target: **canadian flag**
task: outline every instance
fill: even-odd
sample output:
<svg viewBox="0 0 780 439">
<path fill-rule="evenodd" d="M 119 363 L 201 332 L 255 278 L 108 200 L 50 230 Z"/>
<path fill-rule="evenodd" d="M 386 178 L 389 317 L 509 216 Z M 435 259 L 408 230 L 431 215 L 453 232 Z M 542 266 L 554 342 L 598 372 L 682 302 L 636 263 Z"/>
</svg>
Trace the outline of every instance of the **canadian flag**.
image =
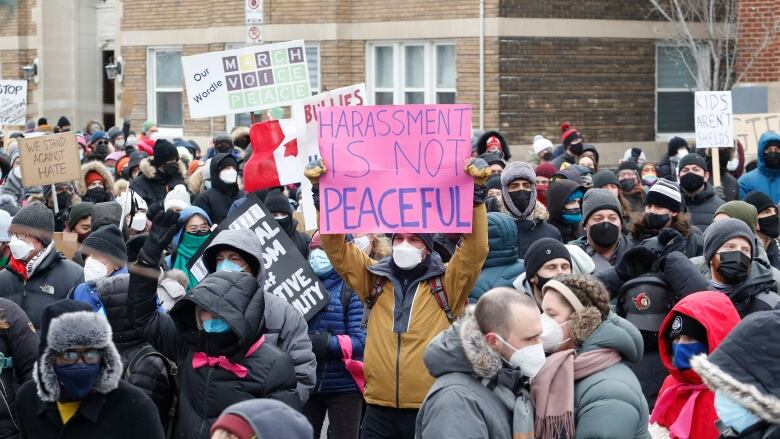
<svg viewBox="0 0 780 439">
<path fill-rule="evenodd" d="M 245 190 L 250 192 L 270 187 L 280 186 L 300 182 L 303 177 L 303 162 L 299 157 L 298 145 L 294 120 L 289 119 L 267 121 L 254 124 L 250 127 L 250 139 L 253 152 L 249 160 L 245 163 L 243 173 Z"/>
</svg>

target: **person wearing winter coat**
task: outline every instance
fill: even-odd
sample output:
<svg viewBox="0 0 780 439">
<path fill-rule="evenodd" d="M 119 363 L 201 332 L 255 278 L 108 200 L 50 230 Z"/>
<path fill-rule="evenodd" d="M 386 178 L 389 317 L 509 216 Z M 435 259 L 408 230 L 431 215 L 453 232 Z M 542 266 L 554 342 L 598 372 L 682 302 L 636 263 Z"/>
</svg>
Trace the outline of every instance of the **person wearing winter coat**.
<svg viewBox="0 0 780 439">
<path fill-rule="evenodd" d="M 773 311 L 756 313 L 747 317 L 737 325 L 709 356 L 699 355 L 690 360 L 692 368 L 715 395 L 714 404 L 718 417 L 717 427 L 721 434 L 719 438 L 758 439 L 780 439 L 780 386 L 777 377 L 780 373 L 780 363 L 778 356 L 780 345 L 777 334 L 780 329 L 780 314 Z"/>
<path fill-rule="evenodd" d="M 240 190 L 238 178 L 238 161 L 230 154 L 217 154 L 210 162 L 211 188 L 200 194 L 194 200 L 193 205 L 199 207 L 205 211 L 214 223 L 219 223 L 227 216 L 231 206 L 235 200 L 244 196 L 244 192 Z"/>
<path fill-rule="evenodd" d="M 583 137 L 577 129 L 570 126 L 568 122 L 561 125 L 561 139 L 563 150 L 562 154 L 552 159 L 551 163 L 559 170 L 563 168 L 564 163 L 571 165 L 574 165 L 579 157 L 583 153 L 584 143 Z"/>
<path fill-rule="evenodd" d="M 284 231 L 293 242 L 305 260 L 309 254 L 309 247 L 310 237 L 305 233 L 297 230 L 298 222 L 293 216 L 293 209 L 287 197 L 278 190 L 272 190 L 265 196 L 264 203 L 267 208 Z"/>
<path fill-rule="evenodd" d="M 565 432 L 565 437 L 586 438 L 623 438 L 651 439 L 648 430 L 648 407 L 639 382 L 627 364 L 641 361 L 644 346 L 640 333 L 633 325 L 610 311 L 609 295 L 600 282 L 593 277 L 578 275 L 564 275 L 548 282 L 544 288 L 541 342 L 547 352 L 551 353 L 534 379 L 531 388 L 535 412 L 535 434 L 537 438 L 557 439 Z M 572 395 L 573 400 L 561 395 Z"/>
<path fill-rule="evenodd" d="M 628 203 L 632 213 L 639 213 L 643 212 L 646 201 L 646 195 L 637 164 L 632 161 L 624 161 L 618 166 L 617 177 L 621 194 Z"/>
<path fill-rule="evenodd" d="M 548 223 L 557 228 L 561 236 L 561 241 L 566 243 L 577 239 L 582 235 L 581 226 L 582 218 L 581 201 L 585 192 L 585 188 L 570 180 L 558 180 L 551 183 L 548 188 L 547 199 L 548 203 L 547 205 L 550 215 Z"/>
<path fill-rule="evenodd" d="M 187 266 L 203 244 L 207 241 L 211 234 L 211 229 L 212 223 L 208 214 L 203 210 L 196 206 L 191 206 L 181 211 L 179 218 L 180 230 L 174 238 L 172 242 L 173 251 L 166 259 L 166 265 L 173 268 L 181 271 L 187 275 L 188 280 L 187 291 L 196 286 L 198 282 L 197 278 L 190 272 Z"/>
<path fill-rule="evenodd" d="M 17 204 L 21 205 L 28 197 L 30 193 L 28 192 L 33 188 L 25 186 L 22 180 L 21 169 L 21 164 L 19 160 L 18 142 L 12 141 L 8 147 L 8 153 L 10 160 L 12 170 L 8 175 L 4 183 L 0 189 L 0 194 L 5 195 L 9 195 L 13 197 Z"/>
<path fill-rule="evenodd" d="M 155 217 L 149 239 L 145 242 L 129 280 L 127 313 L 131 316 L 134 329 L 142 331 L 145 339 L 158 351 L 178 365 L 179 387 L 177 418 L 173 436 L 184 438 L 207 438 L 212 425 L 223 409 L 234 403 L 253 398 L 268 398 L 280 400 L 297 409 L 301 402 L 295 389 L 296 382 L 292 359 L 266 339 L 268 331 L 264 323 L 265 295 L 257 294 L 257 281 L 253 275 L 243 272 L 218 271 L 207 276 L 166 314 L 157 311 L 157 293 L 159 266 L 162 253 L 178 230 L 178 214 L 171 212 L 161 212 Z M 223 259 L 220 264 L 231 262 Z"/>
<path fill-rule="evenodd" d="M 534 421 L 528 386 L 546 359 L 539 338 L 541 331 L 540 312 L 532 299 L 509 288 L 497 288 L 484 294 L 475 306 L 468 306 L 464 318 L 435 337 L 427 348 L 424 357 L 425 366 L 436 380 L 427 395 L 417 416 L 415 437 L 421 439 L 533 437 Z M 525 354 L 521 356 L 513 354 L 521 351 Z"/>
<path fill-rule="evenodd" d="M 167 192 L 179 184 L 186 184 L 184 178 L 187 170 L 179 160 L 178 152 L 172 143 L 161 138 L 154 143 L 154 157 L 143 159 L 139 165 L 140 172 L 130 183 L 129 187 L 144 199 L 149 206 L 164 200 Z"/>
<path fill-rule="evenodd" d="M 771 266 L 780 270 L 780 247 L 777 239 L 780 234 L 780 220 L 778 217 L 778 209 L 769 196 L 760 192 L 753 191 L 745 194 L 744 201 L 754 206 L 757 212 L 757 220 L 756 233 L 766 253 Z"/>
<path fill-rule="evenodd" d="M 501 190 L 503 203 L 507 211 L 516 222 L 517 232 L 517 256 L 522 258 L 530 245 L 539 239 L 547 237 L 562 240 L 560 232 L 556 228 L 545 221 L 549 216 L 543 204 L 537 200 L 536 175 L 534 170 L 529 164 L 522 162 L 511 162 L 501 174 Z"/>
<path fill-rule="evenodd" d="M 482 133 L 477 140 L 474 147 L 478 156 L 483 154 L 492 152 L 498 154 L 504 161 L 509 161 L 511 157 L 511 151 L 509 147 L 509 143 L 501 132 L 493 130 Z"/>
<path fill-rule="evenodd" d="M 534 298 L 540 308 L 542 301 L 542 289 L 547 282 L 558 275 L 573 273 L 573 260 L 569 247 L 551 238 L 542 238 L 529 247 L 523 260 L 525 272 L 516 278 L 513 283 L 514 288 Z"/>
<path fill-rule="evenodd" d="M 113 187 L 115 182 L 113 177 L 105 165 L 98 161 L 91 161 L 81 165 L 81 172 L 82 178 L 76 180 L 76 193 L 80 196 L 82 201 L 87 202 L 98 203 L 110 201 L 114 200 Z"/>
<path fill-rule="evenodd" d="M 305 416 L 286 405 L 277 401 L 268 399 L 253 399 L 234 404 L 225 409 L 212 427 L 211 434 L 211 439 L 256 439 L 263 438 L 286 439 L 311 439 L 313 435 L 313 429 Z"/>
<path fill-rule="evenodd" d="M 0 296 L 17 303 L 26 313 L 35 327 L 40 328 L 42 312 L 45 306 L 57 300 L 65 298 L 74 287 L 84 281 L 83 269 L 77 264 L 68 260 L 55 249 L 52 237 L 54 226 L 54 216 L 52 211 L 39 202 L 34 202 L 22 208 L 12 220 L 8 231 L 11 235 L 11 261 L 0 273 Z"/>
<path fill-rule="evenodd" d="M 676 179 L 679 162 L 681 158 L 688 154 L 691 148 L 689 146 L 686 140 L 680 137 L 673 137 L 668 143 L 667 148 L 667 152 L 662 156 L 661 160 L 657 163 L 658 178 L 664 178 L 671 181 L 675 181 Z"/>
<path fill-rule="evenodd" d="M 712 187 L 707 181 L 709 174 L 704 158 L 698 154 L 693 153 L 687 155 L 680 160 L 678 177 L 685 205 L 693 225 L 694 225 L 704 232 L 712 220 L 716 211 L 725 202 L 716 195 Z"/>
<path fill-rule="evenodd" d="M 622 209 L 618 199 L 608 189 L 591 189 L 583 196 L 582 210 L 583 214 L 582 223 L 586 235 L 569 243 L 577 246 L 587 253 L 596 265 L 595 272 L 603 271 L 614 265 L 631 246 L 630 242 L 623 232 Z"/>
<path fill-rule="evenodd" d="M 292 358 L 297 382 L 297 391 L 302 404 L 308 400 L 309 394 L 316 384 L 316 370 L 317 364 L 308 333 L 307 322 L 299 312 L 283 298 L 265 290 L 262 263 L 263 246 L 257 235 L 241 230 L 224 230 L 215 237 L 204 252 L 203 262 L 209 274 L 225 270 L 242 270 L 254 275 L 257 281 L 257 292 L 263 291 L 265 303 L 263 314 L 267 331 L 265 337 L 267 342 L 276 346 Z M 228 254 L 235 264 L 219 265 L 221 253 Z"/>
<path fill-rule="evenodd" d="M 105 317 L 88 310 L 86 304 L 62 299 L 47 306 L 44 313 L 38 356 L 33 375 L 34 380 L 27 381 L 19 390 L 16 401 L 20 420 L 21 438 L 40 439 L 55 438 L 118 437 L 160 439 L 165 437 L 156 408 L 153 403 L 141 390 L 121 379 L 123 365 L 112 339 L 112 330 Z"/>
<path fill-rule="evenodd" d="M 720 160 L 720 169 L 721 185 L 717 188 L 714 187 L 712 165 L 712 149 L 697 149 L 696 153 L 704 157 L 706 161 L 708 170 L 710 175 L 707 181 L 714 190 L 716 195 L 721 198 L 724 202 L 727 202 L 739 199 L 739 188 L 738 181 L 727 168 L 734 164 L 738 165 L 739 161 L 738 156 L 733 160 L 728 160 L 732 155 L 736 155 L 734 148 L 719 148 Z"/>
<path fill-rule="evenodd" d="M 476 303 L 482 295 L 496 287 L 512 287 L 512 283 L 525 269 L 518 257 L 517 246 L 517 235 L 518 231 L 515 223 L 508 214 L 490 212 L 488 216 L 488 239 L 489 251 L 476 284 L 469 295 L 469 303 Z"/>
<path fill-rule="evenodd" d="M 321 431 L 326 414 L 330 423 L 329 430 L 332 437 L 357 439 L 359 435 L 361 414 L 363 401 L 362 390 L 345 367 L 341 344 L 346 343 L 350 344 L 352 356 L 348 359 L 362 361 L 366 335 L 365 331 L 361 326 L 363 315 L 363 306 L 357 294 L 349 288 L 333 267 L 324 251 L 320 246 L 320 234 L 316 232 L 310 244 L 309 263 L 315 273 L 326 288 L 329 299 L 328 304 L 308 321 L 308 329 L 313 351 L 317 360 L 317 382 L 302 411 L 311 423 L 318 438 Z"/>
<path fill-rule="evenodd" d="M 93 311 L 106 315 L 106 311 L 96 286 L 98 281 L 113 276 L 127 274 L 127 249 L 120 230 L 117 226 L 111 224 L 102 227 L 93 233 L 84 241 L 81 252 L 86 256 L 84 263 L 84 278 L 85 282 L 78 285 L 69 296 L 74 300 L 89 304 Z"/>
<path fill-rule="evenodd" d="M 758 191 L 764 193 L 770 197 L 776 205 L 780 200 L 780 175 L 780 134 L 772 131 L 768 131 L 759 138 L 757 158 L 758 164 L 757 168 L 743 175 L 738 179 L 739 187 L 739 195 L 740 199 L 744 198 L 746 194 L 752 191 Z"/>
<path fill-rule="evenodd" d="M 714 404 L 714 393 L 703 387 L 701 379 L 691 368 L 691 358 L 700 354 L 711 354 L 740 320 L 739 314 L 726 296 L 719 292 L 704 291 L 692 294 L 679 301 L 667 316 L 660 328 L 658 345 L 662 362 L 669 373 L 660 391 L 656 406 L 651 415 L 650 422 L 656 425 L 650 428 L 663 428 L 670 438 L 688 438 L 717 439 L 719 434 L 715 424 L 717 420 Z"/>
<path fill-rule="evenodd" d="M 17 304 L 6 299 L 0 299 L 0 382 L 2 386 L 0 396 L 3 402 L 0 406 L 0 437 L 7 438 L 19 438 L 18 421 L 19 417 L 16 405 L 16 397 L 19 386 L 30 380 L 32 376 L 34 365 L 37 359 L 37 350 L 39 343 L 39 337 L 26 314 Z"/>
</svg>

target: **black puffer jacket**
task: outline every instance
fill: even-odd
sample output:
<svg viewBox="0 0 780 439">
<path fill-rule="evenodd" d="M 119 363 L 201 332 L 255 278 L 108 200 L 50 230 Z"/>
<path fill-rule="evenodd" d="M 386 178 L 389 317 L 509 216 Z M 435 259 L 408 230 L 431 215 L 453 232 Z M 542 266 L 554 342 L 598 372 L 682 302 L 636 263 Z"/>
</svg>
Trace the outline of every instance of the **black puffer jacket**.
<svg viewBox="0 0 780 439">
<path fill-rule="evenodd" d="M 83 269 L 77 264 L 64 258 L 63 254 L 56 252 L 53 243 L 42 252 L 42 260 L 37 266 L 30 277 L 25 281 L 23 277 L 12 268 L 12 264 L 7 265 L 0 273 L 0 297 L 7 298 L 18 304 L 26 313 L 35 327 L 39 329 L 43 309 L 49 304 L 60 299 L 64 299 L 73 288 L 84 282 Z"/>
<path fill-rule="evenodd" d="M 254 277 L 246 273 L 218 272 L 208 276 L 175 305 L 169 315 L 158 313 L 156 307 L 157 280 L 133 272 L 130 276 L 128 311 L 133 318 L 135 328 L 143 330 L 145 338 L 164 355 L 175 360 L 179 367 L 179 392 L 178 415 L 175 438 L 209 438 L 211 425 L 226 407 L 234 403 L 253 398 L 268 398 L 280 400 L 299 410 L 300 401 L 296 392 L 296 380 L 292 359 L 271 343 L 259 343 L 265 332 L 263 313 L 264 307 L 264 295 L 256 294 L 257 282 Z M 231 332 L 219 334 L 206 334 L 196 320 L 196 310 L 198 306 L 211 312 L 230 326 Z M 245 367 L 247 375 L 242 377 L 216 364 L 212 367 L 208 363 L 195 369 L 192 362 L 197 353 L 213 358 L 223 356 L 233 364 Z M 141 255 L 137 266 L 157 271 L 155 262 L 145 261 Z"/>
<path fill-rule="evenodd" d="M 179 175 L 168 178 L 152 165 L 148 157 L 142 160 L 139 166 L 141 172 L 129 183 L 129 188 L 135 191 L 146 201 L 149 206 L 160 201 L 163 201 L 168 191 L 179 184 L 187 184 L 182 176 L 186 175 L 186 170 L 181 162 L 178 162 L 179 166 Z"/>
<path fill-rule="evenodd" d="M 704 232 L 712 221 L 717 210 L 725 202 L 716 195 L 711 185 L 705 182 L 705 186 L 702 191 L 691 196 L 689 196 L 684 190 L 682 195 L 692 224 Z"/>
<path fill-rule="evenodd" d="M 130 363 L 149 343 L 145 340 L 142 332 L 134 327 L 129 315 L 127 306 L 129 281 L 129 274 L 124 274 L 110 277 L 100 281 L 97 286 L 100 296 L 113 332 L 113 340 L 122 360 L 125 373 Z M 159 355 L 150 355 L 142 358 L 135 364 L 131 374 L 126 378 L 129 383 L 134 385 L 143 391 L 156 404 L 163 426 L 167 425 L 169 412 L 172 401 L 174 387 L 169 378 L 165 362 Z"/>
<path fill-rule="evenodd" d="M 207 213 L 214 224 L 220 223 L 227 216 L 231 206 L 234 201 L 244 196 L 244 192 L 240 190 L 237 183 L 229 184 L 222 181 L 219 177 L 220 171 L 226 167 L 231 165 L 238 169 L 238 163 L 232 154 L 217 154 L 210 162 L 211 188 L 199 194 L 194 200 L 193 205 L 201 208 Z"/>
<path fill-rule="evenodd" d="M 562 242 L 567 243 L 577 239 L 584 234 L 581 229 L 580 223 L 575 224 L 571 224 L 564 222 L 562 216 L 566 200 L 575 190 L 583 190 L 578 184 L 570 180 L 558 180 L 549 185 L 547 195 L 547 207 L 550 215 L 548 223 L 556 227 L 559 231 L 561 236 Z"/>
<path fill-rule="evenodd" d="M 0 391 L 0 398 L 5 402 L 0 404 L 0 438 L 15 438 L 19 437 L 12 415 L 18 418 L 16 411 L 16 390 L 19 386 L 32 377 L 33 366 L 37 358 L 37 350 L 39 343 L 39 339 L 27 316 L 19 306 L 7 299 L 0 299 L 0 321 L 7 323 L 7 327 L 0 330 L 0 352 L 6 358 L 11 357 L 12 367 L 6 368 L 4 362 L 0 363 L 0 380 L 2 384 Z"/>
</svg>

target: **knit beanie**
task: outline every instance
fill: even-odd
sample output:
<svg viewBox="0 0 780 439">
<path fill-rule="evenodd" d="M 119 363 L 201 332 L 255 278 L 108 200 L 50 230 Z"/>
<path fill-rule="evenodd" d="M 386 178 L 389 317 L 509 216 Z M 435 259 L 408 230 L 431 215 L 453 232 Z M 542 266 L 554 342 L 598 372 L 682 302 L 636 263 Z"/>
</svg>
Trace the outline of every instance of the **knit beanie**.
<svg viewBox="0 0 780 439">
<path fill-rule="evenodd" d="M 83 242 L 83 253 L 88 254 L 96 252 L 126 264 L 128 259 L 126 246 L 121 232 L 115 224 L 106 225 L 91 233 Z"/>
<path fill-rule="evenodd" d="M 625 170 L 631 170 L 635 172 L 639 175 L 639 169 L 637 165 L 634 161 L 624 161 L 619 164 L 617 172 L 619 173 L 620 171 Z"/>
<path fill-rule="evenodd" d="M 166 163 L 170 161 L 179 159 L 178 152 L 173 144 L 167 140 L 163 139 L 159 139 L 154 143 L 153 152 L 152 165 L 156 167 L 162 167 Z"/>
<path fill-rule="evenodd" d="M 753 246 L 755 239 L 755 235 L 750 229 L 746 223 L 738 219 L 731 218 L 711 223 L 704 232 L 704 250 L 703 255 L 706 263 L 709 265 L 712 258 L 722 245 L 731 239 L 739 237 L 745 239 L 751 246 L 752 253 L 756 250 Z"/>
<path fill-rule="evenodd" d="M 51 242 L 54 229 L 54 212 L 41 202 L 33 202 L 21 208 L 13 218 L 9 230 L 10 233 L 15 233 L 30 234 L 40 241 L 44 246 L 48 246 Z"/>
<path fill-rule="evenodd" d="M 270 399 L 249 399 L 227 407 L 212 428 L 212 433 L 217 428 L 223 428 L 222 417 L 229 415 L 236 415 L 251 426 L 251 435 L 241 437 L 242 431 L 233 432 L 241 439 L 257 438 L 292 439 L 311 439 L 313 435 L 313 429 L 305 416 L 282 402 Z M 230 423 L 229 428 L 235 425 Z"/>
<path fill-rule="evenodd" d="M 156 124 L 154 121 L 148 120 L 142 124 L 142 132 L 145 133 L 152 127 L 156 125 Z"/>
<path fill-rule="evenodd" d="M 670 157 L 676 155 L 681 147 L 689 148 L 688 144 L 686 140 L 680 137 L 673 137 L 668 144 L 668 148 L 667 152 Z"/>
<path fill-rule="evenodd" d="M 680 212 L 682 208 L 682 197 L 678 184 L 661 177 L 650 189 L 647 194 L 645 202 L 646 205 L 654 205 L 666 208 L 674 212 Z"/>
<path fill-rule="evenodd" d="M 122 130 L 117 127 L 113 127 L 108 130 L 107 134 L 109 141 L 113 143 L 116 138 L 117 137 L 121 134 L 123 134 Z"/>
<path fill-rule="evenodd" d="M 131 170 L 136 167 L 140 166 L 140 164 L 144 159 L 148 157 L 148 153 L 141 151 L 134 151 L 130 156 L 128 165 L 128 169 Z"/>
<path fill-rule="evenodd" d="M 103 131 L 95 131 L 90 137 L 89 144 L 94 143 L 98 141 L 99 140 L 107 140 L 108 142 L 109 138 L 108 135 Z"/>
<path fill-rule="evenodd" d="M 10 242 L 11 239 L 8 230 L 12 219 L 10 214 L 4 210 L 0 210 L 0 242 L 5 243 Z"/>
<path fill-rule="evenodd" d="M 191 204 L 190 199 L 190 195 L 186 188 L 183 184 L 179 184 L 174 187 L 165 197 L 164 204 L 164 210 L 167 211 L 173 208 L 178 208 L 182 210 L 190 206 Z"/>
<path fill-rule="evenodd" d="M 71 206 L 69 212 L 68 228 L 72 231 L 78 222 L 92 215 L 92 211 L 95 203 L 89 202 L 81 202 Z"/>
<path fill-rule="evenodd" d="M 62 116 L 58 119 L 57 126 L 59 127 L 71 126 L 70 122 L 66 116 Z"/>
<path fill-rule="evenodd" d="M 233 139 L 228 133 L 224 132 L 216 135 L 213 139 L 213 143 L 216 147 L 217 144 L 227 144 L 231 146 L 233 146 Z"/>
<path fill-rule="evenodd" d="M 487 180 L 485 184 L 485 185 L 488 190 L 493 189 L 499 189 L 499 191 L 502 187 L 501 180 L 501 175 L 499 174 L 492 174 Z"/>
<path fill-rule="evenodd" d="M 546 149 L 553 148 L 553 143 L 542 135 L 536 135 L 533 140 L 533 150 L 535 154 L 539 154 Z"/>
<path fill-rule="evenodd" d="M 91 171 L 87 173 L 85 177 L 85 182 L 88 189 L 93 182 L 98 181 L 103 181 L 104 183 L 103 178 L 99 172 L 95 171 Z"/>
<path fill-rule="evenodd" d="M 52 185 L 48 184 L 42 186 L 41 189 L 44 200 L 48 200 L 52 193 Z M 53 186 L 55 186 L 55 190 L 66 189 L 73 191 L 73 187 L 70 183 L 64 182 L 66 183 L 57 183 Z"/>
<path fill-rule="evenodd" d="M 758 220 L 756 207 L 744 201 L 735 200 L 724 203 L 716 211 L 715 216 L 720 213 L 723 213 L 732 218 L 738 219 L 742 221 L 750 227 L 751 231 L 755 232 Z"/>
<path fill-rule="evenodd" d="M 701 323 L 695 319 L 687 315 L 681 314 L 677 314 L 674 318 L 669 328 L 667 336 L 670 340 L 683 335 L 691 337 L 700 342 L 708 345 L 707 331 Z"/>
<path fill-rule="evenodd" d="M 613 184 L 618 187 L 619 183 L 617 177 L 613 171 L 607 170 L 602 170 L 593 175 L 592 180 L 593 188 L 602 188 L 608 184 Z"/>
<path fill-rule="evenodd" d="M 590 216 L 594 213 L 601 210 L 608 209 L 615 211 L 621 219 L 623 214 L 619 200 L 607 189 L 598 189 L 594 188 L 587 191 L 584 195 L 582 205 L 582 212 L 583 216 L 582 221 L 582 225 L 586 224 Z"/>
<path fill-rule="evenodd" d="M 224 430 L 239 439 L 253 439 L 257 437 L 251 425 L 240 415 L 229 413 L 223 413 L 213 425 L 211 429 L 212 434 L 218 429 Z"/>
<path fill-rule="evenodd" d="M 569 122 L 564 122 L 561 126 L 562 135 L 561 136 L 561 141 L 564 147 L 564 148 L 568 148 L 572 142 L 576 139 L 581 139 L 582 137 L 578 130 L 570 126 Z"/>
<path fill-rule="evenodd" d="M 755 207 L 757 212 L 760 213 L 768 209 L 776 206 L 772 199 L 766 194 L 762 192 L 756 191 L 752 191 L 747 193 L 743 199 L 743 201 L 752 205 Z"/>
<path fill-rule="evenodd" d="M 536 166 L 535 171 L 535 175 L 544 177 L 550 179 L 558 171 L 553 164 L 549 162 L 543 162 Z"/>
<path fill-rule="evenodd" d="M 525 265 L 526 279 L 530 279 L 537 274 L 538 270 L 548 262 L 554 259 L 561 258 L 565 259 L 571 263 L 571 256 L 565 245 L 559 241 L 553 238 L 543 238 L 534 242 L 526 251 L 523 261 Z"/>
<path fill-rule="evenodd" d="M 681 170 L 686 166 L 690 165 L 694 165 L 698 166 L 706 172 L 708 168 L 705 158 L 697 153 L 689 153 L 682 158 L 679 162 L 678 169 Z"/>
<path fill-rule="evenodd" d="M 287 197 L 282 194 L 279 190 L 273 190 L 267 194 L 264 203 L 268 210 L 272 213 L 278 213 L 276 212 L 287 213 L 288 215 L 292 215 L 292 207 Z"/>
</svg>

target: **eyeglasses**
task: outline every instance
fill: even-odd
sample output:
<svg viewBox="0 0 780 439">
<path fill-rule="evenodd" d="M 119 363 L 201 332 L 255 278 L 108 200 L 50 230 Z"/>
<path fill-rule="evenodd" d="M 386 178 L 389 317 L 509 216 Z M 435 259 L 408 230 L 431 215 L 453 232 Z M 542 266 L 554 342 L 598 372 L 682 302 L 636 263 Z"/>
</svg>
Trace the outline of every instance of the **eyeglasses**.
<svg viewBox="0 0 780 439">
<path fill-rule="evenodd" d="M 210 232 L 210 227 L 206 224 L 204 224 L 200 226 L 193 225 L 186 227 L 186 231 L 191 233 L 200 232 Z"/>
<path fill-rule="evenodd" d="M 57 354 L 61 363 L 68 365 L 76 364 L 80 359 L 87 364 L 98 364 L 102 360 L 103 354 L 101 350 L 97 349 L 88 349 L 88 350 L 81 352 L 73 350 L 68 350 Z"/>
<path fill-rule="evenodd" d="M 102 140 L 96 142 L 96 145 L 101 146 L 103 146 L 108 145 L 108 141 Z"/>
</svg>

